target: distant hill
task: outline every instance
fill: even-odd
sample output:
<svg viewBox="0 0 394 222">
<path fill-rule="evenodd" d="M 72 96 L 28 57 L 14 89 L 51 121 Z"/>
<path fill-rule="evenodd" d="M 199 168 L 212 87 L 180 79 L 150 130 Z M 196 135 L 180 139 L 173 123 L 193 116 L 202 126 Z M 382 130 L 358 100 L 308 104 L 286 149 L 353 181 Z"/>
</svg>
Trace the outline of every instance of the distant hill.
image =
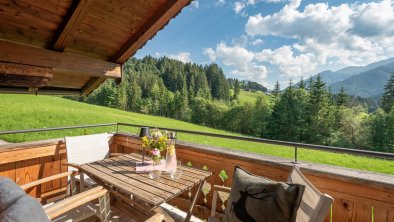
<svg viewBox="0 0 394 222">
<path fill-rule="evenodd" d="M 394 58 L 389 58 L 391 59 L 388 59 L 373 63 L 370 64 L 365 66 L 351 66 L 335 71 L 327 70 L 319 73 L 323 81 L 327 83 L 329 85 L 331 85 L 335 83 L 343 81 L 351 77 L 374 69 L 391 63 L 394 62 Z M 306 82 L 309 81 L 309 78 L 304 81 Z M 316 75 L 311 77 L 315 77 L 317 74 Z"/>
<path fill-rule="evenodd" d="M 390 76 L 394 71 L 394 62 L 391 63 L 387 64 L 365 72 L 360 73 L 342 81 L 335 83 L 330 85 L 332 90 L 334 93 L 339 92 L 340 88 L 344 87 L 346 92 L 351 95 L 359 96 L 364 98 L 380 96 L 384 93 L 384 86 L 387 82 L 389 80 Z"/>
<path fill-rule="evenodd" d="M 327 85 L 331 87 L 333 93 L 339 92 L 340 88 L 343 86 L 348 94 L 365 98 L 374 97 L 380 97 L 382 94 L 384 85 L 387 81 L 390 75 L 390 74 L 394 72 L 394 58 L 390 58 L 364 66 L 351 66 L 335 71 L 327 70 L 319 73 L 323 81 L 327 83 Z M 311 77 L 316 79 L 316 75 Z M 309 78 L 304 81 L 309 82 Z"/>
</svg>

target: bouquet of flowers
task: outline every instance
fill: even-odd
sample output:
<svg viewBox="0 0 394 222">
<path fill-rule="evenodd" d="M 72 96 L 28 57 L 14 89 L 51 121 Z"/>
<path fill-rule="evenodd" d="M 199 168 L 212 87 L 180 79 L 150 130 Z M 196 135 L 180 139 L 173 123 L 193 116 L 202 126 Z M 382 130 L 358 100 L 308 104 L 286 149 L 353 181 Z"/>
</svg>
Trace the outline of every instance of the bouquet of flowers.
<svg viewBox="0 0 394 222">
<path fill-rule="evenodd" d="M 142 146 L 147 149 L 148 149 L 152 156 L 152 160 L 155 162 L 160 162 L 161 156 L 161 152 L 165 150 L 167 146 L 167 140 L 166 133 L 162 133 L 157 129 L 153 129 L 150 137 L 146 137 L 146 136 L 142 138 Z"/>
</svg>

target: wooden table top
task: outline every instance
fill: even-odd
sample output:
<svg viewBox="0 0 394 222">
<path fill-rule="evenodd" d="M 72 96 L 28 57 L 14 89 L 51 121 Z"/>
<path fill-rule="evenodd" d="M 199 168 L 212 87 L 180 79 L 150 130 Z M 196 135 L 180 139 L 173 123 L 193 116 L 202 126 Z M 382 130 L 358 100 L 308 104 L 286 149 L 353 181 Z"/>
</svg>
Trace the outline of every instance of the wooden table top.
<svg viewBox="0 0 394 222">
<path fill-rule="evenodd" d="M 126 154 L 123 155 L 86 164 L 81 165 L 81 170 L 94 180 L 97 182 L 106 184 L 116 188 L 128 194 L 138 198 L 153 206 L 157 206 L 175 197 L 185 191 L 202 182 L 212 174 L 211 172 L 184 166 L 180 167 L 183 171 L 181 177 L 176 180 L 171 179 L 169 174 L 165 172 L 157 179 L 150 179 L 148 173 L 135 173 L 136 163 L 142 161 L 142 155 L 138 154 Z"/>
</svg>

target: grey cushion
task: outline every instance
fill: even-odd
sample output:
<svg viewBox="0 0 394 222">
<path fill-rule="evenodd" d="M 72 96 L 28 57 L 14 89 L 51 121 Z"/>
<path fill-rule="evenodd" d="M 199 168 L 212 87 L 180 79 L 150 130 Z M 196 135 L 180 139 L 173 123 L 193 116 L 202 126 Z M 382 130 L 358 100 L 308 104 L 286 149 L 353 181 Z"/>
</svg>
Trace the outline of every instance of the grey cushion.
<svg viewBox="0 0 394 222">
<path fill-rule="evenodd" d="M 50 222 L 42 207 L 40 203 L 33 198 L 28 195 L 16 184 L 11 180 L 5 177 L 0 177 L 0 221 L 5 222 L 20 222 L 24 221 L 35 222 Z"/>
<path fill-rule="evenodd" d="M 255 221 L 262 222 L 290 222 L 296 220 L 297 211 L 299 207 L 305 187 L 303 185 L 282 183 L 273 181 L 266 178 L 254 175 L 238 167 L 235 167 L 234 176 L 230 194 L 227 205 L 226 211 L 222 221 L 229 222 L 247 221 L 251 222 Z"/>
</svg>

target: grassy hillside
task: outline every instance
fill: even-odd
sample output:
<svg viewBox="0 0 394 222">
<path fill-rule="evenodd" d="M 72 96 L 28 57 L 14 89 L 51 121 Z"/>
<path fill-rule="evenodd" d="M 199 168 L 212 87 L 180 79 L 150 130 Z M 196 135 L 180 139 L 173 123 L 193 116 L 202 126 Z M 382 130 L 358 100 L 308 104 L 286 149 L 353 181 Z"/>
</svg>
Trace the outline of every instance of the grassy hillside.
<svg viewBox="0 0 394 222">
<path fill-rule="evenodd" d="M 239 98 L 240 102 L 244 102 L 255 103 L 256 99 L 264 94 L 262 93 L 264 92 L 259 91 L 255 92 L 247 91 L 242 90 L 239 96 Z"/>
<path fill-rule="evenodd" d="M 102 123 L 121 122 L 164 127 L 208 132 L 226 134 L 231 134 L 223 131 L 171 119 L 132 113 L 114 109 L 86 104 L 64 99 L 58 97 L 42 96 L 20 95 L 0 95 L 0 131 L 11 130 L 51 127 Z M 384 173 L 394 174 L 394 161 L 388 161 L 384 160 L 318 151 L 299 149 L 299 158 L 300 160 L 367 170 Z M 252 152 L 288 158 L 293 158 L 293 148 L 288 147 L 256 143 L 183 134 L 179 134 L 178 138 L 182 140 Z M 12 142 L 16 142 L 37 140 L 49 138 L 59 138 L 69 135 L 75 135 L 88 134 L 96 132 L 115 131 L 116 127 L 102 127 L 87 129 L 69 130 L 35 133 L 18 134 L 1 136 L 0 139 Z M 119 130 L 137 133 L 139 129 L 127 127 L 123 127 Z"/>
</svg>

